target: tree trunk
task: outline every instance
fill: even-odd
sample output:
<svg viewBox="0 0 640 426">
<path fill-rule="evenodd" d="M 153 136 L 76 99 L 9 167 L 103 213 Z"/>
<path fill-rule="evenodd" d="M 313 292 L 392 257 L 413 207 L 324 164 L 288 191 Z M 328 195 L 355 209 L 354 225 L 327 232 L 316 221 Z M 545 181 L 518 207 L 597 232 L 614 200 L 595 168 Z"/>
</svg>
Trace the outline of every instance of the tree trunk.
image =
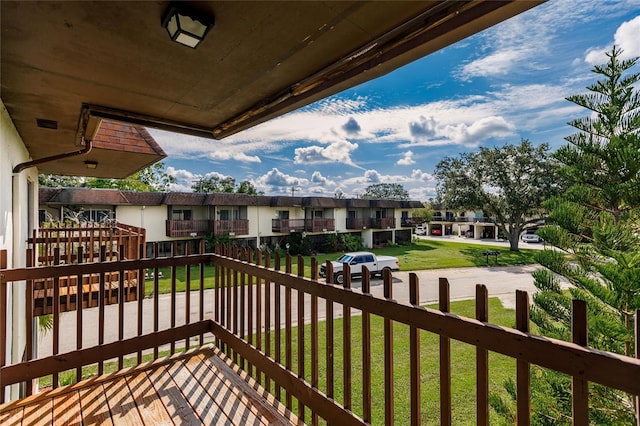
<svg viewBox="0 0 640 426">
<path fill-rule="evenodd" d="M 519 251 L 519 233 L 517 233 L 513 232 L 509 237 L 510 247 L 510 251 Z"/>
</svg>

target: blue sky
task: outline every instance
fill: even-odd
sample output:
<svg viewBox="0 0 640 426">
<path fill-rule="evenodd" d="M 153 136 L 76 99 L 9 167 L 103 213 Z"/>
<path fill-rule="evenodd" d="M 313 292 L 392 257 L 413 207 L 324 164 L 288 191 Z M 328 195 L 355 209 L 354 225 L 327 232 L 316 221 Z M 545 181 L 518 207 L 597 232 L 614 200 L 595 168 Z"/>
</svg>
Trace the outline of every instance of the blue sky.
<svg viewBox="0 0 640 426">
<path fill-rule="evenodd" d="M 567 121 L 586 115 L 586 111 L 565 100 L 565 96 L 585 92 L 585 87 L 594 82 L 593 65 L 607 62 L 604 54 L 614 43 L 624 49 L 625 56 L 640 56 L 640 0 L 614 1 L 590 0 L 552 0 L 518 16 L 386 75 L 220 141 L 214 141 L 149 129 L 152 135 L 169 155 L 165 162 L 167 169 L 177 180 L 174 191 L 189 191 L 192 183 L 205 176 L 233 176 L 237 182 L 248 179 L 267 195 L 290 194 L 293 186 L 296 195 L 332 196 L 340 191 L 347 197 L 357 197 L 372 183 L 401 183 L 413 199 L 423 201 L 435 196 L 434 166 L 444 157 L 488 147 L 519 143 L 521 139 L 529 139 L 533 144 L 549 143 L 553 149 L 565 144 L 564 137 L 572 133 Z"/>
</svg>

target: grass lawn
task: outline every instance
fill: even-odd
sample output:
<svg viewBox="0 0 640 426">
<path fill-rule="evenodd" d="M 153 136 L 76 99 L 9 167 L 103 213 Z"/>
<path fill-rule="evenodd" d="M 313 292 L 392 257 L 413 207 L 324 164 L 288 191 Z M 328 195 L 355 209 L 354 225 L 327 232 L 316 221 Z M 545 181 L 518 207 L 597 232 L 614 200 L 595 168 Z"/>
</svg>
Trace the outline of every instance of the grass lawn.
<svg viewBox="0 0 640 426">
<path fill-rule="evenodd" d="M 487 266 L 487 258 L 482 253 L 488 250 L 499 250 L 498 265 L 530 264 L 535 263 L 534 256 L 535 250 L 523 249 L 517 252 L 511 252 L 505 247 L 443 241 L 425 240 L 417 240 L 409 245 L 391 247 L 372 250 L 378 255 L 394 256 L 400 258 L 400 271 L 411 271 L 431 269 Z M 161 268 L 164 278 L 159 280 L 159 294 L 169 293 L 171 288 L 170 268 Z M 185 275 L 186 267 L 176 268 L 176 287 L 178 292 L 185 291 Z M 205 266 L 205 288 L 213 288 L 215 275 L 213 266 Z M 322 254 L 315 256 L 320 265 L 328 260 L 336 260 L 342 253 L 334 253 L 330 254 Z M 311 256 L 304 256 L 305 277 L 311 277 L 310 265 L 311 261 Z M 191 266 L 192 290 L 199 276 L 199 268 Z M 153 280 L 147 280 L 145 284 L 145 294 L 148 296 L 153 294 Z M 292 272 L 297 274 L 297 259 L 293 258 Z M 491 255 L 489 259 L 491 265 L 495 265 L 495 258 Z M 283 271 L 285 261 L 284 256 L 281 261 Z"/>
<path fill-rule="evenodd" d="M 472 425 L 476 423 L 475 378 L 475 347 L 453 341 L 451 345 L 452 393 L 452 422 L 456 425 Z M 424 424 L 439 424 L 439 353 L 438 336 L 431 333 L 421 332 L 422 414 Z M 409 424 L 410 405 L 409 382 L 409 360 L 407 356 L 409 348 L 408 326 L 394 324 L 394 349 L 395 425 Z M 372 317 L 371 325 L 372 357 L 372 391 L 373 425 L 384 425 L 384 374 L 383 351 L 383 323 L 380 317 Z M 353 316 L 352 321 L 352 381 L 353 411 L 362 416 L 361 339 L 361 316 Z M 515 360 L 496 354 L 489 354 L 490 391 L 506 395 L 502 385 L 506 378 L 515 378 Z M 343 403 L 342 371 L 338 370 L 343 358 L 342 332 L 343 320 L 335 319 L 334 326 L 335 401 Z M 514 311 L 503 307 L 498 299 L 492 297 L 489 301 L 489 319 L 494 324 L 513 327 L 515 322 Z M 325 322 L 320 322 L 319 327 L 319 362 L 320 390 L 326 391 L 325 352 Z M 462 316 L 473 317 L 475 312 L 475 301 L 451 302 L 451 312 Z M 73 371 L 61 375 L 61 385 L 75 382 Z M 83 379 L 98 373 L 96 365 L 83 368 Z M 305 372 L 306 381 L 311 382 L 310 357 L 307 353 Z M 117 370 L 117 362 L 107 362 L 105 366 L 105 374 Z M 305 327 L 305 348 L 310 349 L 310 325 Z M 491 412 L 491 424 L 502 424 L 495 413 Z M 293 328 L 293 348 L 297 348 L 297 328 Z M 125 359 L 125 367 L 135 365 L 135 358 Z M 40 386 L 50 385 L 50 376 L 40 380 Z M 297 366 L 297 357 L 294 349 L 292 365 Z M 144 362 L 151 360 L 152 355 L 142 357 Z M 307 409 L 307 423 L 312 423 Z M 284 345 L 281 358 L 284 363 Z M 282 342 L 284 342 L 284 330 L 282 330 Z M 169 354 L 161 352 L 161 357 Z M 294 401 L 294 409 L 298 404 Z"/>
</svg>

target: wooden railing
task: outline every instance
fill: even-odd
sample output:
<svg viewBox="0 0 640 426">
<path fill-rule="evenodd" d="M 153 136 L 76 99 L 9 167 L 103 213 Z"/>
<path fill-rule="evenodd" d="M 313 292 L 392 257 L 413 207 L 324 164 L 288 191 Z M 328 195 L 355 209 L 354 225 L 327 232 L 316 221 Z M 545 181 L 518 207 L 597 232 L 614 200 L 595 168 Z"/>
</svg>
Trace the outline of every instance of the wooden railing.
<svg viewBox="0 0 640 426">
<path fill-rule="evenodd" d="M 574 424 L 586 424 L 588 404 L 587 383 L 597 383 L 635 395 L 640 395 L 640 360 L 591 349 L 586 345 L 586 305 L 578 300 L 574 302 L 574 344 L 529 333 L 529 297 L 526 292 L 516 291 L 515 329 L 496 326 L 488 322 L 488 294 L 485 285 L 476 286 L 476 320 L 450 313 L 449 282 L 443 278 L 439 281 L 439 310 L 419 307 L 419 279 L 414 273 L 409 275 L 409 300 L 394 300 L 393 276 L 387 271 L 383 277 L 383 297 L 373 296 L 369 275 L 364 273 L 360 288 L 351 288 L 347 264 L 344 285 L 338 286 L 318 280 L 318 264 L 312 259 L 306 273 L 303 259 L 218 246 L 217 253 L 94 264 L 0 270 L 0 324 L 7 324 L 6 305 L 8 287 L 22 281 L 30 282 L 38 278 L 107 273 L 116 271 L 149 269 L 170 268 L 170 308 L 158 315 L 158 279 L 154 283 L 154 297 L 148 304 L 138 298 L 135 316 L 125 322 L 136 325 L 132 331 L 124 329 L 124 301 L 120 302 L 114 318 L 106 321 L 103 303 L 98 307 L 98 345 L 86 347 L 82 343 L 82 318 L 85 313 L 78 304 L 78 330 L 62 330 L 54 315 L 53 355 L 33 360 L 33 347 L 27 346 L 27 362 L 5 366 L 6 332 L 3 326 L 0 331 L 0 396 L 5 386 L 21 382 L 31 383 L 32 379 L 53 374 L 55 388 L 59 372 L 74 368 L 79 376 L 83 366 L 98 362 L 100 374 L 105 361 L 116 357 L 121 368 L 123 356 L 135 353 L 140 364 L 143 351 L 152 349 L 156 358 L 161 345 L 168 345 L 171 353 L 181 341 L 186 349 L 190 344 L 189 337 L 200 336 L 199 345 L 210 332 L 216 344 L 247 372 L 302 418 L 316 425 L 321 418 L 332 424 L 369 424 L 375 406 L 384 407 L 384 424 L 393 424 L 397 419 L 395 376 L 398 365 L 410 365 L 409 384 L 400 391 L 409 395 L 410 424 L 422 424 L 421 379 L 426 372 L 421 364 L 421 337 L 425 331 L 439 335 L 439 362 L 440 424 L 451 424 L 452 392 L 451 339 L 475 346 L 477 424 L 488 424 L 488 352 L 498 353 L 516 359 L 517 419 L 519 425 L 530 425 L 530 365 L 534 364 L 570 375 L 573 379 Z M 406 324 L 410 344 L 407 353 L 400 353 L 394 345 L 398 324 Z M 77 348 L 60 356 L 59 348 L 62 331 L 77 335 Z M 198 312 L 187 311 L 183 320 L 176 317 L 180 300 L 189 308 L 191 296 L 199 300 Z M 204 264 L 214 264 L 215 271 L 211 290 L 205 294 Z M 177 268 L 185 268 L 186 293 L 176 294 Z M 119 327 L 118 337 L 109 343 L 104 337 L 106 325 Z M 375 318 L 383 323 L 382 336 L 372 336 L 372 323 Z M 371 371 L 382 363 L 384 377 L 381 381 Z M 382 399 L 374 399 L 374 386 L 384 386 Z M 144 309 L 151 309 L 152 315 L 143 321 Z M 159 329 L 158 322 L 166 318 L 169 323 Z M 355 376 L 360 376 L 361 384 L 354 388 Z M 356 315 L 361 317 L 358 327 L 353 324 Z M 31 320 L 32 313 L 28 305 L 27 320 Z M 208 310 L 213 314 L 208 318 L 203 315 Z M 193 266 L 200 273 L 190 274 Z"/>
<path fill-rule="evenodd" d="M 249 221 L 247 220 L 237 219 L 239 220 L 215 220 L 213 223 L 213 231 L 215 235 L 249 235 Z"/>
<path fill-rule="evenodd" d="M 396 221 L 395 218 L 372 218 L 371 221 L 371 227 L 375 229 L 391 229 L 395 228 Z"/>
<path fill-rule="evenodd" d="M 213 228 L 213 223 L 209 220 L 166 220 L 166 237 L 178 237 L 201 236 L 212 232 Z"/>
<path fill-rule="evenodd" d="M 272 219 L 272 232 L 314 232 L 335 231 L 335 219 L 315 218 L 309 219 Z"/>
<path fill-rule="evenodd" d="M 347 218 L 346 221 L 346 228 L 349 229 L 364 229 L 371 228 L 371 219 L 369 218 Z"/>
</svg>

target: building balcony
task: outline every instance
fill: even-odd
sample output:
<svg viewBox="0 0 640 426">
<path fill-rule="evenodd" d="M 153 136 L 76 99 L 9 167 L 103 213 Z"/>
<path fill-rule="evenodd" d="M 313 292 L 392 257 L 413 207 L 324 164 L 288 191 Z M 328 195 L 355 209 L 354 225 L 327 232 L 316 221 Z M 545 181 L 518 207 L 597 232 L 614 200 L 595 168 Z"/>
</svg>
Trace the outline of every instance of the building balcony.
<svg viewBox="0 0 640 426">
<path fill-rule="evenodd" d="M 209 220 L 166 220 L 166 237 L 188 237 L 203 236 L 212 232 L 213 230 L 213 222 Z"/>
<path fill-rule="evenodd" d="M 515 329 L 489 323 L 487 287 L 479 285 L 476 292 L 476 319 L 450 313 L 449 282 L 443 277 L 439 282 L 439 309 L 420 307 L 420 279 L 412 273 L 407 291 L 401 292 L 391 273 L 385 273 L 382 285 L 373 286 L 366 272 L 360 286 L 352 287 L 348 272 L 341 287 L 318 279 L 318 263 L 313 259 L 306 269 L 302 256 L 294 263 L 290 256 L 218 247 L 216 252 L 150 259 L 108 261 L 94 264 L 72 264 L 35 268 L 5 269 L 7 251 L 0 252 L 0 419 L 3 425 L 26 423 L 61 424 L 74 421 L 88 423 L 111 420 L 116 424 L 191 421 L 198 424 L 243 424 L 258 418 L 269 424 L 295 424 L 303 421 L 315 424 L 366 425 L 372 422 L 421 424 L 432 423 L 450 424 L 455 404 L 468 402 L 453 401 L 451 389 L 461 385 L 451 362 L 452 344 L 474 348 L 475 358 L 469 359 L 477 379 L 468 392 L 479 424 L 489 424 L 489 352 L 513 359 L 513 374 L 517 391 L 517 424 L 530 425 L 531 405 L 530 366 L 534 364 L 570 375 L 573 380 L 573 423 L 579 425 L 588 424 L 589 383 L 596 383 L 634 395 L 640 395 L 640 360 L 595 350 L 583 345 L 538 336 L 529 332 L 529 297 L 526 292 L 516 291 Z M 130 302 L 122 298 L 114 305 L 104 305 L 104 290 L 97 308 L 85 308 L 81 302 L 64 322 L 59 313 L 59 299 L 53 298 L 53 329 L 35 354 L 33 327 L 27 327 L 25 360 L 7 365 L 6 355 L 16 316 L 29 325 L 33 320 L 33 280 L 47 278 L 56 285 L 62 277 L 133 271 L 150 270 L 156 278 L 160 269 L 168 271 L 167 281 L 183 280 L 187 291 L 178 293 L 173 284 L 168 298 L 158 295 L 158 278 L 137 287 L 140 296 L 153 289 L 153 296 Z M 425 411 L 423 398 L 424 376 L 433 377 L 432 385 L 439 390 L 439 413 Z M 24 286 L 27 293 L 27 309 L 9 316 L 6 297 Z M 573 327 L 577 336 L 586 336 L 586 303 L 575 300 Z M 436 365 L 421 364 L 425 345 L 436 345 L 440 354 Z M 4 401 L 6 387 L 18 385 L 23 389 L 24 399 Z M 38 379 L 51 377 L 51 389 L 37 391 Z M 393 335 L 407 335 L 408 347 L 398 348 Z M 426 343 L 420 339 L 427 334 L 437 334 L 438 343 Z M 333 277 L 331 262 L 327 262 L 328 277 Z M 212 268 L 214 274 L 203 273 L 204 268 Z"/>
<path fill-rule="evenodd" d="M 272 232 L 284 233 L 301 232 L 318 232 L 335 231 L 335 219 L 315 218 L 310 219 L 272 219 Z"/>
<path fill-rule="evenodd" d="M 394 216 L 390 218 L 372 218 L 371 221 L 371 227 L 374 229 L 394 229 L 396 224 L 396 220 Z"/>
<path fill-rule="evenodd" d="M 347 218 L 346 221 L 346 228 L 349 229 L 353 229 L 360 230 L 369 229 L 372 227 L 371 224 L 371 219 L 369 218 Z"/>
<path fill-rule="evenodd" d="M 238 219 L 236 220 L 217 220 L 213 221 L 213 231 L 214 235 L 228 235 L 232 236 L 237 235 L 249 235 L 249 220 L 243 219 Z"/>
</svg>

